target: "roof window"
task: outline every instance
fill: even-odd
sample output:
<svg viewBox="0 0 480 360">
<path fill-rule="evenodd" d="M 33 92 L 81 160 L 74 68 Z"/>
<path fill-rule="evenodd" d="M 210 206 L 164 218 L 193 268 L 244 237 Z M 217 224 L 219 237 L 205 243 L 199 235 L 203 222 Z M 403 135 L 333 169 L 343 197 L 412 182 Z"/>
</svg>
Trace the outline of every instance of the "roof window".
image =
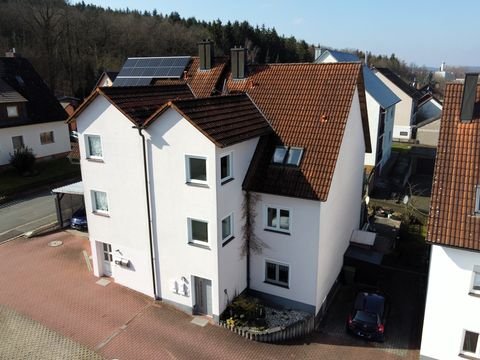
<svg viewBox="0 0 480 360">
<path fill-rule="evenodd" d="M 272 161 L 273 163 L 278 164 L 297 166 L 299 165 L 303 154 L 303 148 L 296 147 L 276 146 Z"/>
</svg>

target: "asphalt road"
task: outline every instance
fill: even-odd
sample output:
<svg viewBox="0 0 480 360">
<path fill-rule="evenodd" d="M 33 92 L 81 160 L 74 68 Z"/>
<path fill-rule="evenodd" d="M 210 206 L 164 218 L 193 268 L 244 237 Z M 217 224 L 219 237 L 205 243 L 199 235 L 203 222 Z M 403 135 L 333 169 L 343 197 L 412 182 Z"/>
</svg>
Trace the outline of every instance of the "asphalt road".
<svg viewBox="0 0 480 360">
<path fill-rule="evenodd" d="M 0 206 L 0 243 L 53 222 L 57 220 L 55 202 L 55 196 L 47 192 L 35 196 L 30 198 L 19 200 L 9 203 Z"/>
</svg>

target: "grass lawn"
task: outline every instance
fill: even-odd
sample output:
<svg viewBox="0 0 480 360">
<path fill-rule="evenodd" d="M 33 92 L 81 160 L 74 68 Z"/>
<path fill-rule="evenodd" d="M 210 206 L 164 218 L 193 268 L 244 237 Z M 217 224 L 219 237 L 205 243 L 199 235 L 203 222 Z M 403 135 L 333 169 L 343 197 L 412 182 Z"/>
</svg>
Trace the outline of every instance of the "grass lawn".
<svg viewBox="0 0 480 360">
<path fill-rule="evenodd" d="M 30 176 L 21 176 L 13 169 L 0 173 L 0 198 L 37 188 L 44 186 L 47 186 L 56 182 L 76 177 L 80 177 L 80 166 L 72 164 L 65 158 L 59 159 L 39 162 L 35 164 L 36 175 Z"/>
<path fill-rule="evenodd" d="M 407 143 L 394 142 L 393 144 L 392 142 L 392 151 L 398 152 L 401 153 L 408 153 L 411 149 L 411 145 Z"/>
</svg>

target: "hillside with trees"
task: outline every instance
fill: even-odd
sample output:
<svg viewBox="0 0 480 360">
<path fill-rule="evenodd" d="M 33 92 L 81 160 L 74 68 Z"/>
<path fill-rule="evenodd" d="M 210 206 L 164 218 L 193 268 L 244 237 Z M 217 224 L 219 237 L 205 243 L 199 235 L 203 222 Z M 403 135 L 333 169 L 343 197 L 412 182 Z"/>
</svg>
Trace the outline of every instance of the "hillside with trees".
<svg viewBox="0 0 480 360">
<path fill-rule="evenodd" d="M 245 21 L 223 23 L 219 20 L 208 22 L 190 18 L 183 18 L 176 12 L 167 15 L 155 10 L 151 12 L 126 9 L 118 10 L 80 3 L 74 3 L 62 0 L 0 0 L 0 52 L 13 48 L 30 60 L 40 74 L 57 94 L 72 95 L 82 98 L 90 92 L 98 76 L 104 70 L 119 70 L 128 56 L 152 56 L 197 55 L 197 41 L 209 38 L 215 42 L 216 55 L 228 55 L 231 48 L 239 45 L 248 48 L 248 62 L 253 63 L 292 62 L 312 62 L 314 55 L 314 47 L 302 40 L 279 35 L 274 28 L 254 26 Z M 413 75 L 406 63 L 396 58 L 394 54 L 390 56 L 380 56 L 369 54 L 369 64 L 389 67 L 398 73 L 408 81 L 412 79 Z M 365 54 L 356 52 L 363 59 Z"/>
</svg>

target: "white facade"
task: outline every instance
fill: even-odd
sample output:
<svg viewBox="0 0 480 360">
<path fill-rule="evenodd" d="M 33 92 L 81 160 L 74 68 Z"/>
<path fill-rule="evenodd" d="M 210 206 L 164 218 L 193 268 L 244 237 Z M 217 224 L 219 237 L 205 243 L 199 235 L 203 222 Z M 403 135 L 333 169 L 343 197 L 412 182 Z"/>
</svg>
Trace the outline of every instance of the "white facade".
<svg viewBox="0 0 480 360">
<path fill-rule="evenodd" d="M 346 127 L 327 201 L 323 202 L 265 194 L 261 194 L 256 207 L 255 235 L 266 245 L 260 254 L 252 254 L 251 271 L 252 271 L 251 288 L 256 291 L 302 304 L 305 310 L 313 310 L 315 314 L 319 312 L 343 265 L 343 256 L 348 246 L 352 231 L 359 228 L 363 172 L 363 161 L 365 149 L 358 93 L 356 90 Z M 266 225 L 265 212 L 266 207 L 275 207 L 290 210 L 290 234 L 276 233 L 265 230 Z M 265 282 L 265 261 L 288 265 L 289 269 L 289 281 L 288 288 Z"/>
<path fill-rule="evenodd" d="M 480 334 L 480 294 L 472 290 L 475 269 L 480 272 L 480 253 L 462 249 L 457 249 L 435 245 L 432 245 L 427 298 L 420 355 L 420 359 L 455 359 L 466 358 L 461 355 L 464 348 L 464 339 L 465 331 Z M 477 354 L 462 354 L 469 356 L 468 358 L 478 358 L 480 353 L 480 343 L 477 343 Z"/>
<path fill-rule="evenodd" d="M 413 99 L 398 87 L 391 81 L 386 77 L 378 71 L 376 71 L 375 74 L 395 95 L 401 99 L 401 101 L 395 105 L 395 113 L 393 131 L 393 139 L 402 139 L 406 140 L 411 139 L 412 133 L 413 124 L 415 119 L 415 112 Z"/>
<path fill-rule="evenodd" d="M 10 154 L 14 153 L 12 138 L 18 136 L 22 136 L 24 146 L 31 148 L 36 157 L 40 158 L 69 152 L 71 149 L 69 136 L 68 125 L 62 121 L 52 122 L 21 126 L 5 128 L 0 129 L 0 165 L 8 164 L 10 159 Z M 41 143 L 40 135 L 47 132 L 53 132 L 53 142 L 46 144 Z"/>
</svg>

